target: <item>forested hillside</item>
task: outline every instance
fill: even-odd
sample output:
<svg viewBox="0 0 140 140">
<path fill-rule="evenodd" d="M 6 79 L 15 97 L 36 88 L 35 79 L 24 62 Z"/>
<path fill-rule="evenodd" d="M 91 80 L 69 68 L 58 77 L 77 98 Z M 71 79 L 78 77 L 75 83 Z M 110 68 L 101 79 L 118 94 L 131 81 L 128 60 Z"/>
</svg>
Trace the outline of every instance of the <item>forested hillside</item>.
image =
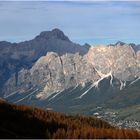
<svg viewBox="0 0 140 140">
<path fill-rule="evenodd" d="M 17 105 L 10 104 L 2 100 L 0 102 L 0 138 L 57 138 L 61 139 L 66 138 L 118 138 L 140 138 L 140 132 L 136 131 L 137 130 L 120 129 L 112 127 L 110 124 L 99 119 L 94 118 L 90 118 L 77 115 L 78 116 L 70 116 L 59 113 L 52 112 L 50 111 L 46 112 L 46 111 L 40 109 L 22 105 L 19 106 Z"/>
</svg>

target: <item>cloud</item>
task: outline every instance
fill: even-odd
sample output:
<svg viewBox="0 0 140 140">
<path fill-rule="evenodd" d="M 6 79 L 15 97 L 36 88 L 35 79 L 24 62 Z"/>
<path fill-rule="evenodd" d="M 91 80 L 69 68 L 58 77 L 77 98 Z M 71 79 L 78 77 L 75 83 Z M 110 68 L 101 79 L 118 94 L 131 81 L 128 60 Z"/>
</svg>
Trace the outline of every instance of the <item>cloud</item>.
<svg viewBox="0 0 140 140">
<path fill-rule="evenodd" d="M 133 41 L 135 38 L 139 39 L 140 33 L 139 31 L 140 27 L 140 2 L 128 2 L 122 1 L 118 2 L 110 1 L 105 2 L 97 1 L 96 2 L 90 1 L 70 1 L 68 2 L 64 1 L 58 2 L 46 1 L 48 2 L 43 1 L 39 2 L 39 1 L 35 2 L 31 1 L 30 2 L 22 1 L 17 1 L 15 2 L 0 2 L 0 40 L 19 41 L 17 42 L 30 39 L 37 35 L 40 32 L 44 30 L 52 30 L 52 28 L 59 28 L 65 32 L 72 40 L 76 40 L 80 42 L 88 42 L 85 40 L 99 40 L 99 41 L 103 40 L 106 42 L 105 40 L 124 39 L 126 38 Z M 11 40 L 10 38 L 11 35 Z"/>
</svg>

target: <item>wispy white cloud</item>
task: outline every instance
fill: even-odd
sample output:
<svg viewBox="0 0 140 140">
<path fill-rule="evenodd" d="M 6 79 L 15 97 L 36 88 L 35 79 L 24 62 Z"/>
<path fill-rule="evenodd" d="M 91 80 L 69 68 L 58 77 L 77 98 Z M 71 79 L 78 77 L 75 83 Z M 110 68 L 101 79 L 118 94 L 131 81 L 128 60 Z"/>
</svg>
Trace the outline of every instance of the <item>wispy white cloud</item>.
<svg viewBox="0 0 140 140">
<path fill-rule="evenodd" d="M 88 42 L 85 40 L 107 40 L 120 39 L 126 40 L 126 38 L 133 41 L 135 37 L 135 39 L 139 40 L 140 34 L 139 30 L 140 28 L 140 2 L 133 1 L 129 2 L 121 1 L 122 2 L 107 1 L 103 2 L 99 1 L 94 2 L 92 1 L 71 1 L 67 2 L 63 1 L 59 2 L 51 2 L 53 1 L 47 2 L 43 1 L 39 2 L 40 1 L 34 2 L 33 1 L 27 2 L 20 1 L 12 2 L 7 2 L 3 1 L 5 2 L 0 2 L 0 40 L 18 41 L 30 39 L 32 38 L 40 32 L 44 30 L 50 30 L 57 27 L 64 31 L 71 39 L 76 40 L 80 42 Z"/>
</svg>

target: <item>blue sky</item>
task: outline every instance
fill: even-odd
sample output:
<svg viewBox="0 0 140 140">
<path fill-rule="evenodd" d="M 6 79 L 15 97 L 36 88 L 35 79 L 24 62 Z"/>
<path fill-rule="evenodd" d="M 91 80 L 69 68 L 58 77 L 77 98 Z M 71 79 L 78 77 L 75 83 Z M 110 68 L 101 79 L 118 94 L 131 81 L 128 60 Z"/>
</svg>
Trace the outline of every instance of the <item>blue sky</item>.
<svg viewBox="0 0 140 140">
<path fill-rule="evenodd" d="M 0 40 L 5 40 L 13 42 L 18 42 L 32 39 L 42 31 L 52 30 L 54 28 L 59 28 L 73 41 L 82 44 L 86 43 L 93 44 L 107 44 L 114 43 L 118 41 L 123 41 L 128 43 L 132 42 L 140 45 L 140 2 L 138 1 L 132 2 L 134 1 L 120 1 L 116 2 L 108 1 L 103 1 L 73 1 L 65 2 L 67 1 L 52 2 L 46 1 L 40 2 L 42 1 L 26 1 L 4 2 L 0 1 Z"/>
</svg>

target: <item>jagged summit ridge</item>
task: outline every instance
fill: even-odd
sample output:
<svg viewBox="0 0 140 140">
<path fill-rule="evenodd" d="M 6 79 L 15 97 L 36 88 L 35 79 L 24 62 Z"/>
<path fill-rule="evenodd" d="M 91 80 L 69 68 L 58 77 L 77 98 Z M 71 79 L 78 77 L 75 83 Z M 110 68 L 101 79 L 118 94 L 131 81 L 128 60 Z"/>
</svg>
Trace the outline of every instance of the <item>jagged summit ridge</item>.
<svg viewBox="0 0 140 140">
<path fill-rule="evenodd" d="M 40 33 L 41 34 L 37 36 L 36 39 L 51 39 L 51 38 L 63 40 L 68 41 L 70 41 L 68 37 L 65 35 L 64 34 L 60 29 L 56 28 L 51 31 L 44 31 Z"/>
<path fill-rule="evenodd" d="M 114 47 L 115 46 L 111 46 L 97 45 L 99 46 L 91 47 L 88 53 L 87 54 L 88 59 L 91 64 L 97 69 L 101 72 L 105 74 L 110 73 L 108 72 L 112 71 L 113 75 L 121 80 L 132 80 L 136 77 L 138 77 L 140 73 L 139 72 L 139 65 L 138 67 L 139 61 L 139 56 L 135 52 L 131 46 L 129 45 L 118 46 L 118 45 Z"/>
<path fill-rule="evenodd" d="M 99 83 L 105 79 L 109 73 L 110 80 L 109 85 L 111 85 L 114 78 L 118 79 L 119 83 L 119 88 L 122 89 L 124 85 L 125 81 L 132 81 L 140 76 L 140 51 L 135 51 L 134 46 L 120 42 L 116 43 L 116 45 L 101 45 L 91 46 L 87 44 L 81 46 L 70 41 L 68 37 L 59 29 L 54 29 L 51 31 L 46 31 L 41 33 L 37 37 L 32 40 L 15 44 L 12 44 L 13 46 L 6 42 L 0 43 L 2 45 L 0 55 L 0 71 L 1 83 L 0 83 L 2 94 L 1 96 L 7 97 L 11 94 L 19 93 L 23 93 L 34 89 L 41 95 L 48 97 L 55 92 L 59 92 L 69 88 L 74 87 L 78 85 L 85 85 L 88 83 L 92 83 L 94 87 L 98 87 Z M 4 48 L 4 46 L 6 43 L 8 46 Z"/>
<path fill-rule="evenodd" d="M 62 91 L 71 87 L 75 87 L 77 85 L 85 85 L 90 82 L 93 83 L 91 87 L 98 88 L 99 84 L 107 78 L 110 77 L 108 84 L 113 88 L 113 79 L 116 78 L 119 84 L 118 87 L 121 91 L 125 86 L 125 81 L 132 81 L 136 79 L 136 78 L 140 76 L 140 67 L 139 62 L 140 64 L 139 58 L 130 45 L 113 46 L 97 45 L 98 46 L 93 46 L 89 49 L 88 53 L 83 56 L 78 53 L 74 54 L 70 53 L 67 53 L 63 55 L 59 55 L 58 53 L 54 52 L 49 52 L 44 56 L 37 60 L 37 61 L 29 70 L 23 69 L 16 74 L 13 74 L 11 78 L 7 81 L 3 89 L 4 95 L 7 96 L 12 93 L 15 93 L 21 91 L 27 91 L 35 87 L 41 87 L 38 92 L 38 97 L 47 98 L 53 93 Z M 83 93 L 82 97 L 84 95 L 87 93 Z"/>
<path fill-rule="evenodd" d="M 132 47 L 135 52 L 139 51 L 140 49 L 140 45 L 138 44 L 136 45 L 135 43 L 131 43 L 127 44 L 127 43 L 120 41 L 118 41 L 114 44 L 110 44 L 107 46 L 115 46 L 113 47 L 118 46 L 124 46 L 128 45 Z"/>
<path fill-rule="evenodd" d="M 14 73 L 12 76 L 6 83 L 3 90 L 6 96 L 16 91 L 17 92 L 21 90 L 25 91 L 37 86 L 40 87 L 44 86 L 43 87 L 41 91 L 41 93 L 45 93 L 47 97 L 48 96 L 54 92 L 73 87 L 78 84 L 81 84 L 86 83 L 91 81 L 95 81 L 100 78 L 99 77 L 94 68 L 87 60 L 86 57 L 82 57 L 79 53 L 73 54 L 67 53 L 62 56 L 60 56 L 56 53 L 54 52 L 50 52 L 45 55 L 47 56 L 42 56 L 32 67 L 32 68 L 28 70 L 24 69 L 18 72 L 18 79 Z"/>
<path fill-rule="evenodd" d="M 90 47 L 86 45 L 82 46 L 78 44 L 74 43 L 68 39 L 68 38 L 62 31 L 58 29 L 55 29 L 51 31 L 47 31 L 43 32 L 39 35 L 33 39 L 31 40 L 18 43 L 12 43 L 4 41 L 1 41 L 0 44 L 0 89 L 4 87 L 3 86 L 7 80 L 11 77 L 12 74 L 17 73 L 22 69 L 27 69 L 31 68 L 36 61 L 41 57 L 46 55 L 47 52 L 55 52 L 59 54 L 60 55 L 62 55 L 66 53 L 74 53 L 72 54 L 79 52 L 79 54 L 83 55 L 87 53 L 89 48 Z"/>
</svg>

